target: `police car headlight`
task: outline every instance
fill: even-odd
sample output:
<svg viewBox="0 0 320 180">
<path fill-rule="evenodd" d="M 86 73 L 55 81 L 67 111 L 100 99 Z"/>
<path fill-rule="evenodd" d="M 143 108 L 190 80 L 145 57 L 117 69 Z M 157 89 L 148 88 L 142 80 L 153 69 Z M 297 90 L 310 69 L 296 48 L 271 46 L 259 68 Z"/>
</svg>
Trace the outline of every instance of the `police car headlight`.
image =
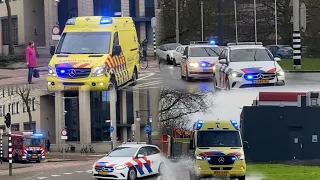
<svg viewBox="0 0 320 180">
<path fill-rule="evenodd" d="M 48 76 L 56 76 L 56 71 L 54 67 L 48 66 Z"/>
<path fill-rule="evenodd" d="M 283 76 L 285 74 L 283 70 L 281 70 L 277 72 L 277 76 Z"/>
<path fill-rule="evenodd" d="M 96 164 L 95 162 L 92 166 L 92 168 L 95 168 Z"/>
<path fill-rule="evenodd" d="M 117 170 L 121 170 L 126 168 L 128 166 L 122 165 L 118 165 L 120 166 L 116 166 L 115 169 Z"/>
<path fill-rule="evenodd" d="M 232 77 L 241 77 L 243 74 L 239 72 L 234 71 L 230 73 Z"/>
<path fill-rule="evenodd" d="M 194 67 L 199 67 L 199 64 L 197 63 L 189 63 L 189 66 Z"/>
<path fill-rule="evenodd" d="M 215 72 L 216 68 L 217 67 L 213 66 L 213 72 Z"/>
<path fill-rule="evenodd" d="M 196 159 L 199 160 L 204 160 L 206 158 L 202 157 L 204 156 L 196 155 Z"/>
<path fill-rule="evenodd" d="M 105 65 L 101 66 L 94 68 L 92 76 L 97 77 L 97 76 L 101 76 L 105 75 L 107 69 Z"/>
<path fill-rule="evenodd" d="M 236 157 L 238 158 L 236 159 L 240 160 L 244 160 L 245 158 L 245 156 L 243 154 Z"/>
</svg>

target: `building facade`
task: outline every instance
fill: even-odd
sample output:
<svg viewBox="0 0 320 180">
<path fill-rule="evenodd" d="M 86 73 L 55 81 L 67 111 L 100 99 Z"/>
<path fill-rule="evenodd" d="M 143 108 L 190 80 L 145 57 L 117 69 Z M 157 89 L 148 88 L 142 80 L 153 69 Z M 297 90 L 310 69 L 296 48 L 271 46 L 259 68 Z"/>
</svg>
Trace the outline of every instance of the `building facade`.
<svg viewBox="0 0 320 180">
<path fill-rule="evenodd" d="M 151 23 L 151 18 L 155 16 L 155 3 L 157 6 L 157 0 L 87 0 L 62 0 L 58 3 L 54 0 L 11 0 L 12 19 L 13 29 L 13 38 L 15 46 L 15 50 L 17 54 L 22 54 L 29 41 L 34 41 L 37 47 L 38 52 L 42 57 L 49 56 L 49 47 L 58 43 L 52 40 L 52 28 L 55 26 L 60 26 L 61 33 L 67 20 L 70 18 L 78 16 L 90 16 L 94 15 L 101 16 L 114 16 L 114 13 L 121 12 L 123 16 L 131 16 L 136 24 L 137 32 L 140 41 L 147 39 L 150 46 L 152 48 L 153 37 Z M 7 12 L 5 3 L 0 0 L 0 25 L 0 54 L 6 55 L 8 51 L 8 31 Z"/>
<path fill-rule="evenodd" d="M 149 89 L 151 107 L 147 108 L 147 90 L 136 90 L 121 90 L 115 93 L 109 91 L 99 92 L 89 92 L 85 91 L 77 92 L 71 92 L 45 93 L 44 91 L 34 90 L 30 92 L 30 97 L 28 101 L 32 118 L 32 130 L 38 133 L 42 133 L 46 139 L 51 141 L 53 150 L 57 150 L 62 148 L 61 131 L 66 128 L 68 137 L 67 144 L 72 144 L 76 147 L 76 151 L 80 151 L 82 146 L 88 144 L 92 144 L 97 152 L 106 152 L 111 146 L 111 142 L 113 142 L 113 147 L 122 142 L 134 138 L 138 141 L 147 141 L 147 137 L 144 128 L 150 118 L 152 119 L 153 138 L 156 142 L 158 138 L 157 133 L 159 131 L 158 122 L 158 105 L 159 89 Z M 26 131 L 30 130 L 29 115 L 27 111 L 26 105 L 22 98 L 18 88 L 14 86 L 1 88 L 0 109 L 0 117 L 3 121 L 0 121 L 0 128 L 6 130 L 3 116 L 7 113 L 12 113 L 12 122 L 11 131 Z M 110 132 L 110 125 L 114 126 L 114 132 Z M 139 116 L 140 121 L 137 121 L 137 116 Z M 111 137 L 114 140 L 118 141 L 111 141 Z"/>
</svg>

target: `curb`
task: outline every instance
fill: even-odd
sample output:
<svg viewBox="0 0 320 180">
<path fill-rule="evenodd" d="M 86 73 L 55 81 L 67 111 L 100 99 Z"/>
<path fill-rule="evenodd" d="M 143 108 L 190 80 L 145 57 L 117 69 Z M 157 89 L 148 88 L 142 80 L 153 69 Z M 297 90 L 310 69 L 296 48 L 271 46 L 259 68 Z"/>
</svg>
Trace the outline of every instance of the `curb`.
<svg viewBox="0 0 320 180">
<path fill-rule="evenodd" d="M 320 73 L 320 70 L 285 70 L 285 72 L 294 73 Z"/>
<path fill-rule="evenodd" d="M 1 78 L 0 76 L 0 80 L 12 78 L 12 76 L 2 76 Z"/>
<path fill-rule="evenodd" d="M 48 160 L 43 161 L 44 163 L 57 162 L 62 162 L 73 161 L 77 161 L 79 160 L 71 159 L 63 159 L 65 160 L 61 159 L 51 159 L 53 160 L 48 159 Z"/>
<path fill-rule="evenodd" d="M 21 169 L 25 168 L 34 167 L 32 165 L 28 165 L 26 166 L 16 167 L 12 167 L 12 169 Z M 0 169 L 0 171 L 8 170 L 8 168 L 4 169 Z"/>
</svg>

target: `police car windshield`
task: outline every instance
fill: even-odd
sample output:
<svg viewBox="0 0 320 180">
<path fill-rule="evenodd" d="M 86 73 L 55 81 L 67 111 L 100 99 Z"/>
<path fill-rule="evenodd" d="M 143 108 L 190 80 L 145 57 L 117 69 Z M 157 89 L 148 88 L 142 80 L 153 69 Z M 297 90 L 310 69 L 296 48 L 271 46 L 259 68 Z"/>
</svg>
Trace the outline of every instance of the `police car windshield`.
<svg viewBox="0 0 320 180">
<path fill-rule="evenodd" d="M 24 146 L 43 146 L 44 144 L 44 139 L 40 138 L 36 138 L 26 137 L 24 139 Z"/>
<path fill-rule="evenodd" d="M 197 147 L 242 147 L 239 132 L 237 131 L 219 131 L 215 130 L 217 131 L 200 131 L 198 132 Z"/>
<path fill-rule="evenodd" d="M 107 156 L 110 157 L 133 157 L 138 149 L 137 147 L 119 147 L 110 152 Z"/>
<path fill-rule="evenodd" d="M 219 57 L 220 53 L 220 48 L 218 47 L 191 47 L 190 50 L 189 56 L 192 57 Z"/>
<path fill-rule="evenodd" d="M 111 33 L 109 32 L 66 32 L 68 33 L 63 33 L 60 41 L 56 51 L 56 54 L 109 54 L 110 45 Z"/>
<path fill-rule="evenodd" d="M 235 49 L 230 51 L 230 62 L 240 62 L 257 61 L 273 61 L 273 58 L 269 52 L 265 49 Z"/>
</svg>

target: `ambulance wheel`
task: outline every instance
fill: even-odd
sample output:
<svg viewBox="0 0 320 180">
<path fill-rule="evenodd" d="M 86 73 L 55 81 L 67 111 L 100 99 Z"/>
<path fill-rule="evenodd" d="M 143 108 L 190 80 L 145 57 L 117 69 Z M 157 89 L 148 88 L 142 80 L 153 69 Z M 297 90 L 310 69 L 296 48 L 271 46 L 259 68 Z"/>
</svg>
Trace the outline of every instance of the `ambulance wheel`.
<svg viewBox="0 0 320 180">
<path fill-rule="evenodd" d="M 136 85 L 138 77 L 138 75 L 136 67 L 135 66 L 134 70 L 131 81 L 132 81 L 131 87 L 132 86 Z"/>
<path fill-rule="evenodd" d="M 128 178 L 126 179 L 131 180 L 136 180 L 137 178 L 137 172 L 135 168 L 131 167 L 128 172 Z"/>
</svg>

